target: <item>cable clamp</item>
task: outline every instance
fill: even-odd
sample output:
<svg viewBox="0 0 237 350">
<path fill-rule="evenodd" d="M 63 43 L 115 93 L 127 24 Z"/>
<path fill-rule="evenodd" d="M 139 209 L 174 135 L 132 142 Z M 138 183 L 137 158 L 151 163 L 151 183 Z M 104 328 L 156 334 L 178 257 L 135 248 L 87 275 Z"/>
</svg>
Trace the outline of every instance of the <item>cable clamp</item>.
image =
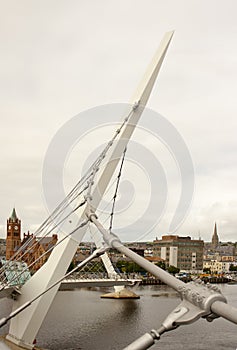
<svg viewBox="0 0 237 350">
<path fill-rule="evenodd" d="M 140 101 L 139 99 L 139 101 L 135 102 L 132 108 L 134 112 L 139 106 L 140 102 Z"/>
<path fill-rule="evenodd" d="M 90 208 L 85 214 L 90 222 L 93 222 L 92 217 L 95 217 L 93 218 L 98 219 L 97 214 L 96 216 L 95 212 L 93 212 Z"/>
</svg>

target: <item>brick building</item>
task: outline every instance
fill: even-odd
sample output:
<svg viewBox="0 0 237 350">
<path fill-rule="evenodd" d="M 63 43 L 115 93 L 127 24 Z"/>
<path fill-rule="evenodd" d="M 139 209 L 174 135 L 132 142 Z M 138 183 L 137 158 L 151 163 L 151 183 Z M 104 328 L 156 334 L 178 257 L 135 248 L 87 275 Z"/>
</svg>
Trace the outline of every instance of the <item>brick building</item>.
<svg viewBox="0 0 237 350">
<path fill-rule="evenodd" d="M 32 234 L 28 232 L 26 235 L 24 232 L 24 237 L 22 241 L 22 248 L 20 256 L 22 256 L 22 260 L 27 263 L 28 267 L 29 266 L 33 263 L 34 263 L 30 269 L 30 270 L 35 272 L 36 271 L 45 263 L 50 255 L 53 248 L 57 242 L 57 236 L 58 235 L 54 234 L 50 237 L 37 237 Z"/>
<path fill-rule="evenodd" d="M 10 217 L 7 221 L 7 227 L 6 250 L 6 260 L 11 259 L 17 251 L 17 260 L 22 259 L 28 266 L 37 260 L 37 261 L 31 268 L 32 272 L 38 270 L 47 260 L 53 248 L 57 242 L 57 235 L 54 234 L 50 237 L 36 237 L 28 232 L 26 235 L 24 232 L 23 240 L 21 240 L 21 220 L 17 216 L 15 208 L 14 207 L 12 213 Z M 22 249 L 19 251 L 20 247 Z"/>
<path fill-rule="evenodd" d="M 201 240 L 192 240 L 190 236 L 185 237 L 181 237 L 176 235 L 168 235 L 164 236 L 163 235 L 161 240 L 156 239 L 153 243 L 153 256 L 157 256 L 165 260 L 167 266 L 174 266 L 182 270 L 192 272 L 201 272 L 203 268 L 203 254 L 204 242 Z"/>
<path fill-rule="evenodd" d="M 14 207 L 11 215 L 7 221 L 7 229 L 6 248 L 6 260 L 9 260 L 21 246 L 21 220 L 19 220 L 16 214 L 15 208 Z"/>
</svg>

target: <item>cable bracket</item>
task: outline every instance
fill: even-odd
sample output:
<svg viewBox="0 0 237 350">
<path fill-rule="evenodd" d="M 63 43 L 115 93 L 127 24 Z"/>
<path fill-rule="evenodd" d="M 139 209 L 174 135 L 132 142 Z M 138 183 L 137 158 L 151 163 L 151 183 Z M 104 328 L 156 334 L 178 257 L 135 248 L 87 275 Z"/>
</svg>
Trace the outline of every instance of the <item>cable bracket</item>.
<svg viewBox="0 0 237 350">
<path fill-rule="evenodd" d="M 219 301 L 227 303 L 226 299 L 222 294 L 218 287 L 209 285 L 210 284 L 205 285 L 199 280 L 198 280 L 187 283 L 185 286 L 177 288 L 182 300 L 180 304 L 175 308 L 162 324 L 166 329 L 168 331 L 176 328 L 180 325 L 190 324 L 192 323 L 201 317 L 206 319 L 207 321 L 211 321 L 218 317 L 218 316 L 212 313 L 211 306 L 215 301 Z"/>
</svg>

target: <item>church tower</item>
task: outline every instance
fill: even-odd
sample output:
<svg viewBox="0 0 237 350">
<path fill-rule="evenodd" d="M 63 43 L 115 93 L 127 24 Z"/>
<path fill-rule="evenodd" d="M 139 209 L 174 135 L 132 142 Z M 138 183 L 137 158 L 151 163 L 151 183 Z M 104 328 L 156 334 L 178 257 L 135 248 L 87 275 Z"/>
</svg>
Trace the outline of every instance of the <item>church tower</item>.
<svg viewBox="0 0 237 350">
<path fill-rule="evenodd" d="M 212 235 L 212 248 L 215 249 L 216 249 L 219 244 L 219 238 L 217 232 L 217 227 L 215 222 L 213 237 Z"/>
<path fill-rule="evenodd" d="M 17 217 L 15 208 L 14 207 L 12 213 L 10 217 L 7 221 L 7 229 L 6 248 L 6 260 L 8 260 L 14 255 L 17 250 L 21 245 L 21 221 Z"/>
</svg>

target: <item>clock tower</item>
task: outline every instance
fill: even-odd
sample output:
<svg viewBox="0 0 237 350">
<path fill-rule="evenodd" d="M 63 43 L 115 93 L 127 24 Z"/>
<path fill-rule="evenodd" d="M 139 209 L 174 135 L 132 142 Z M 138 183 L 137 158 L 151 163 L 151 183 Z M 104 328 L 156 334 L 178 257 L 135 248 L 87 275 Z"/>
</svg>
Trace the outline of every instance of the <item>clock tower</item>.
<svg viewBox="0 0 237 350">
<path fill-rule="evenodd" d="M 6 260 L 9 260 L 21 246 L 21 220 L 18 219 L 15 208 L 14 207 L 12 213 L 10 217 L 7 221 L 7 229 L 6 248 Z"/>
</svg>

